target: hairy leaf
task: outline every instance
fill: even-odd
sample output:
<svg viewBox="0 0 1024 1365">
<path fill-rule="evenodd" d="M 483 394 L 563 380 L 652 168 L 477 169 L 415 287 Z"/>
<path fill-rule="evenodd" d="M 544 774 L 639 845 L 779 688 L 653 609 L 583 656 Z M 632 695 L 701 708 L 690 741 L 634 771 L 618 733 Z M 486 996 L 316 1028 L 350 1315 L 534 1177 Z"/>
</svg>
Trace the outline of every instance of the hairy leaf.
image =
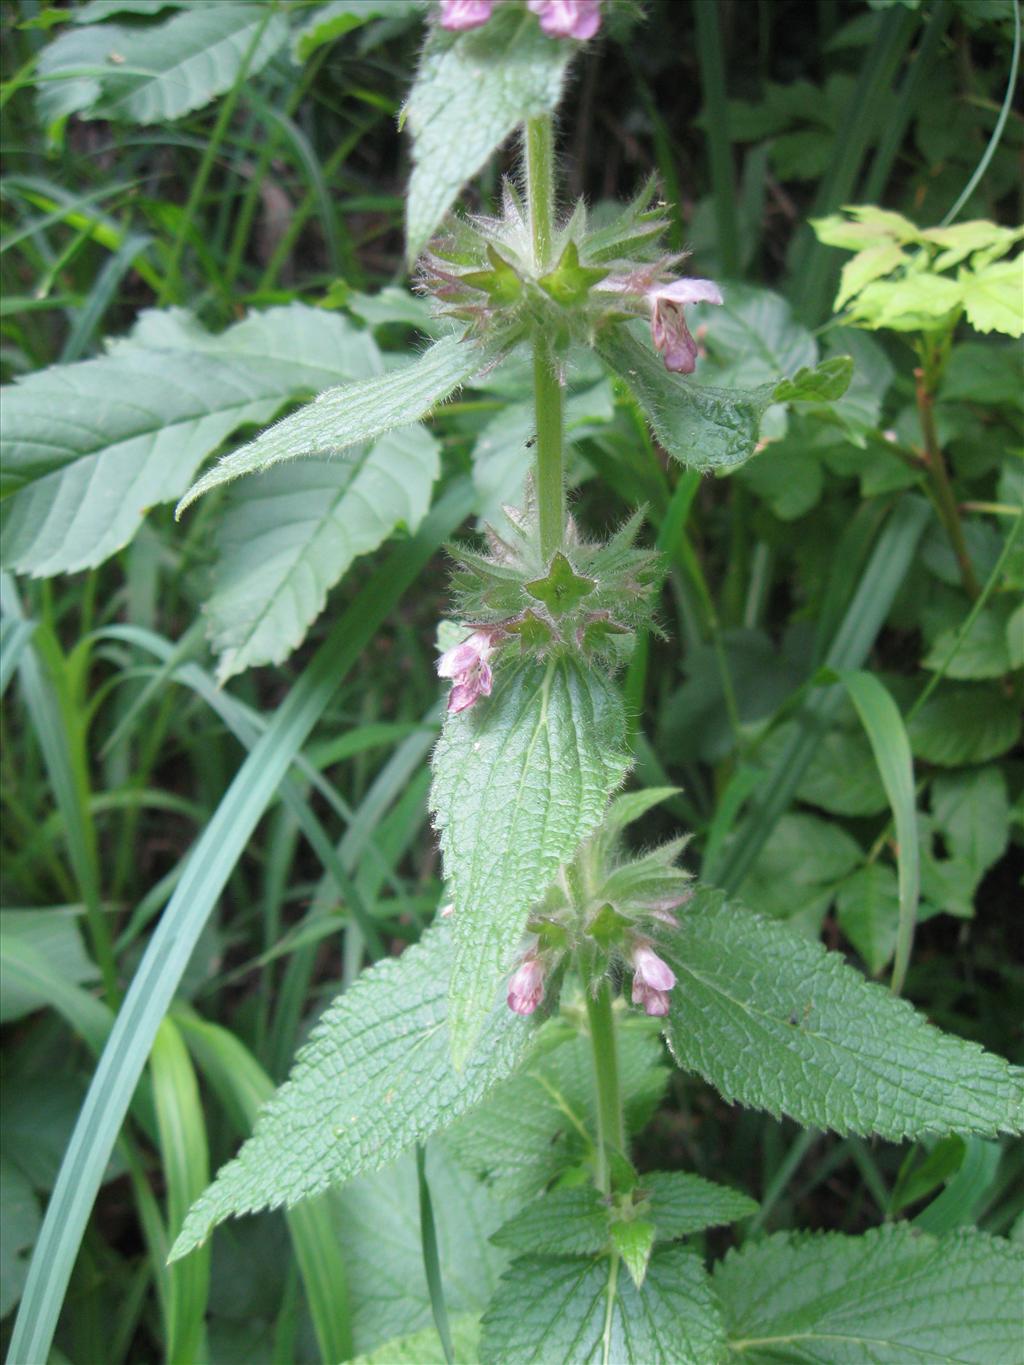
<svg viewBox="0 0 1024 1365">
<path fill-rule="evenodd" d="M 132 336 L 116 343 L 107 357 L 46 369 L 3 391 L 2 416 L 3 448 L 3 564 L 17 572 L 46 575 L 93 567 L 130 541 L 151 505 L 180 497 L 201 461 L 239 426 L 269 421 L 284 403 L 344 378 L 375 372 L 381 362 L 374 342 L 338 315 L 296 304 L 253 315 L 218 336 L 207 333 L 184 310 L 145 311 Z"/>
<path fill-rule="evenodd" d="M 690 467 L 703 470 L 740 465 L 751 456 L 758 440 L 761 417 L 773 400 L 775 381 L 747 389 L 718 389 L 667 372 L 660 357 L 640 337 L 641 333 L 636 324 L 605 329 L 598 339 L 597 350 L 609 368 L 623 380 L 641 406 L 659 441 L 671 455 Z"/>
<path fill-rule="evenodd" d="M 610 794 L 626 773 L 624 709 L 616 689 L 606 677 L 565 654 L 540 664 L 527 661 L 507 667 L 496 676 L 493 695 L 459 714 L 448 713 L 434 757 L 434 780 L 431 798 L 453 902 L 456 950 L 451 982 L 453 1049 L 459 1061 L 473 1044 L 492 1001 L 497 978 L 511 966 L 531 906 L 548 890 L 560 864 L 571 858 L 582 840 L 597 826 Z"/>
<path fill-rule="evenodd" d="M 606 1257 L 561 1259 L 530 1256 L 519 1259 L 507 1270 L 483 1319 L 481 1357 L 491 1365 L 632 1365 L 672 1362 L 681 1365 L 715 1365 L 724 1346 L 721 1320 L 705 1270 L 697 1257 L 680 1248 L 670 1248 L 653 1256 L 642 1289 L 638 1289 L 620 1264 Z"/>
<path fill-rule="evenodd" d="M 1020 1357 L 1020 1288 L 1024 1271 L 1024 1249 L 972 1229 L 938 1239 L 901 1224 L 874 1229 L 861 1236 L 779 1234 L 730 1255 L 716 1267 L 714 1282 L 724 1312 L 731 1358 L 760 1365 L 784 1361 L 797 1365 L 921 1365 L 925 1362 L 988 1365 Z"/>
<path fill-rule="evenodd" d="M 438 445 L 422 426 L 414 425 L 389 433 L 348 460 L 306 460 L 294 468 L 281 468 L 240 486 L 217 532 L 219 557 L 214 570 L 213 592 L 205 607 L 213 643 L 221 656 L 218 675 L 220 682 L 254 664 L 282 661 L 300 644 L 308 628 L 323 609 L 329 589 L 342 577 L 355 557 L 375 549 L 400 524 L 414 532 L 428 509 L 433 485 L 439 473 Z"/>
<path fill-rule="evenodd" d="M 655 1223 L 657 1241 L 674 1240 L 706 1228 L 721 1226 L 748 1217 L 757 1211 L 757 1202 L 738 1191 L 687 1172 L 654 1172 L 642 1175 L 640 1184 L 652 1204 L 650 1218 Z"/>
<path fill-rule="evenodd" d="M 560 99 L 565 71 L 575 48 L 573 43 L 546 39 L 534 18 L 516 6 L 500 6 L 485 27 L 453 35 L 437 26 L 429 37 L 404 113 L 413 134 L 413 168 L 406 201 L 407 256 L 411 262 L 418 256 L 456 198 L 463 184 L 479 171 L 504 140 L 526 119 L 552 112 Z"/>
<path fill-rule="evenodd" d="M 698 1072 L 729 1099 L 792 1117 L 803 1124 L 842 1132 L 876 1133 L 894 1140 L 931 1133 L 1018 1132 L 1024 1127 L 1024 1072 L 974 1044 L 936 1030 L 906 1002 L 870 982 L 819 944 L 797 937 L 787 927 L 730 906 L 717 893 L 703 892 L 680 914 L 679 930 L 663 932 L 660 949 L 678 977 L 666 1030 L 670 1046 L 680 1067 Z"/>
<path fill-rule="evenodd" d="M 457 1074 L 451 1064 L 445 1000 L 452 952 L 449 926 L 440 923 L 399 958 L 379 961 L 329 1007 L 297 1057 L 290 1078 L 262 1110 L 252 1136 L 190 1211 L 172 1253 L 177 1258 L 203 1242 L 216 1224 L 229 1216 L 296 1202 L 364 1171 L 378 1169 L 413 1144 L 445 1126 L 476 1103 L 492 1085 L 513 1070 L 527 1050 L 533 1031 L 528 1022 L 511 1015 L 503 1001 L 494 1008 L 482 1032 L 480 1047 Z"/>
<path fill-rule="evenodd" d="M 259 437 L 223 459 L 190 488 L 179 504 L 178 513 L 212 488 L 243 475 L 263 470 L 285 461 L 303 457 L 330 457 L 419 420 L 485 365 L 485 354 L 479 348 L 450 336 L 435 343 L 416 361 L 384 375 L 326 390 L 316 401 L 262 433 Z"/>
</svg>

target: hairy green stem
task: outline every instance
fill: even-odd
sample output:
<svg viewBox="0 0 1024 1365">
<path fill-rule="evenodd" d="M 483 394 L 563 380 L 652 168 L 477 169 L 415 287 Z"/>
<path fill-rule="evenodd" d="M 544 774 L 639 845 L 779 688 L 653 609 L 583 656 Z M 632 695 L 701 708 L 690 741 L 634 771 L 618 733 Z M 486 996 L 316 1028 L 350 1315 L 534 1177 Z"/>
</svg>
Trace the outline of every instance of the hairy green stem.
<svg viewBox="0 0 1024 1365">
<path fill-rule="evenodd" d="M 612 1008 L 611 988 L 607 978 L 602 978 L 596 993 L 587 988 L 586 999 L 597 1091 L 598 1142 L 596 1180 L 603 1193 L 611 1192 L 611 1152 L 623 1152 L 625 1146 L 622 1103 L 620 1089 L 615 1020 Z"/>
<path fill-rule="evenodd" d="M 541 552 L 545 559 L 550 559 L 561 545 L 565 518 L 565 498 L 563 468 L 564 415 L 563 395 L 557 360 L 549 337 L 538 330 L 533 338 L 533 356 L 536 439 L 535 489 L 537 498 Z M 553 135 L 550 115 L 528 120 L 524 133 L 526 177 L 535 274 L 539 276 L 549 267 L 554 215 L 553 154 Z"/>
</svg>

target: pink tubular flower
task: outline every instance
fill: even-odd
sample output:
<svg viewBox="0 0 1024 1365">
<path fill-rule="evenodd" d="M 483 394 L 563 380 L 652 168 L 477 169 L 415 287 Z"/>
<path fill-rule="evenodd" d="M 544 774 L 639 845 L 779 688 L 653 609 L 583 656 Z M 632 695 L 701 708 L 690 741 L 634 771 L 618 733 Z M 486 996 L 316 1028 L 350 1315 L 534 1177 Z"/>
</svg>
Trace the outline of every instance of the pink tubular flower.
<svg viewBox="0 0 1024 1365">
<path fill-rule="evenodd" d="M 676 985 L 676 979 L 671 969 L 654 951 L 649 944 L 642 943 L 633 948 L 632 957 L 634 976 L 632 990 L 632 1003 L 642 1005 L 648 1015 L 665 1016 L 669 1009 L 669 991 Z"/>
<path fill-rule="evenodd" d="M 597 32 L 601 25 L 600 0 L 528 0 L 528 9 L 539 17 L 542 31 L 551 38 L 571 38 L 581 41 L 590 40 Z"/>
<path fill-rule="evenodd" d="M 463 31 L 479 27 L 486 23 L 491 16 L 495 0 L 441 0 L 441 27 L 451 31 Z"/>
<path fill-rule="evenodd" d="M 531 1015 L 544 997 L 544 971 L 541 962 L 531 955 L 526 957 L 510 980 L 507 999 L 508 1006 L 514 1012 L 520 1015 Z"/>
<path fill-rule="evenodd" d="M 666 285 L 655 285 L 647 290 L 647 298 L 650 305 L 652 338 L 656 349 L 662 354 L 667 370 L 688 375 L 694 371 L 698 354 L 698 347 L 687 326 L 684 311 L 684 305 L 703 302 L 721 305 L 723 300 L 720 290 L 712 281 L 694 278 L 683 278 Z"/>
<path fill-rule="evenodd" d="M 494 650 L 490 633 L 479 629 L 465 641 L 446 651 L 437 662 L 437 672 L 440 677 L 452 679 L 454 684 L 449 695 L 448 710 L 457 713 L 472 706 L 481 695 L 490 695 L 492 684 L 492 671 L 487 661 Z"/>
</svg>

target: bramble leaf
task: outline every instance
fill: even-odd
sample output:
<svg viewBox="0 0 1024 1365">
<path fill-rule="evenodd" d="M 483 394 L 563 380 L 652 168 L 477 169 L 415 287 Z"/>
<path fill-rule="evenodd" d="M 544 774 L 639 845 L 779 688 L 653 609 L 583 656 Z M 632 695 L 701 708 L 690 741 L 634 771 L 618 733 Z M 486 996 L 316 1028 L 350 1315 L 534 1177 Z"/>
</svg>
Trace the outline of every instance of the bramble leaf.
<svg viewBox="0 0 1024 1365">
<path fill-rule="evenodd" d="M 517 1066 L 529 1047 L 535 1029 L 509 1012 L 502 999 L 481 1028 L 480 1046 L 457 1074 L 451 1064 L 446 1001 L 452 950 L 450 927 L 442 921 L 399 958 L 382 959 L 365 973 L 324 1012 L 297 1058 L 289 1078 L 260 1112 L 253 1135 L 192 1207 L 171 1253 L 176 1259 L 202 1243 L 215 1225 L 230 1216 L 297 1202 L 361 1172 L 378 1169 L 414 1143 L 447 1126 Z"/>
<path fill-rule="evenodd" d="M 812 368 L 803 367 L 790 379 L 783 379 L 776 386 L 772 395 L 773 402 L 831 402 L 842 398 L 850 384 L 854 367 L 852 357 L 840 355 L 826 359 Z"/>
<path fill-rule="evenodd" d="M 870 983 L 841 958 L 779 924 L 725 904 L 722 895 L 703 890 L 679 915 L 679 928 L 659 933 L 659 950 L 678 977 L 665 1032 L 679 1066 L 699 1073 L 728 1099 L 789 1116 L 809 1126 L 902 1139 L 932 1133 L 1019 1133 L 1024 1127 L 1024 1071 L 972 1043 L 935 1029 L 905 1001 Z"/>
<path fill-rule="evenodd" d="M 131 336 L 115 342 L 107 356 L 73 364 L 52 366 L 4 390 L 0 414 L 3 437 L 3 559 L 14 572 L 49 575 L 95 566 L 131 540 L 151 505 L 180 497 L 200 463 L 240 426 L 268 422 L 283 404 L 343 379 L 375 372 L 382 364 L 374 342 L 340 316 L 298 304 L 253 314 L 217 336 L 207 332 L 185 310 L 145 311 Z"/>
<path fill-rule="evenodd" d="M 753 1365 L 769 1365 L 782 1359 L 803 1365 L 922 1365 L 923 1361 L 978 1365 L 1018 1358 L 1020 1343 L 1020 1287 L 1024 1273 L 1024 1250 L 1006 1240 L 968 1229 L 939 1239 L 902 1224 L 876 1228 L 859 1237 L 837 1234 L 779 1234 L 730 1254 L 715 1268 L 714 1283 L 724 1311 L 730 1354 Z"/>
<path fill-rule="evenodd" d="M 436 342 L 414 362 L 378 376 L 326 390 L 314 402 L 268 429 L 253 441 L 223 458 L 189 489 L 178 505 L 177 514 L 211 489 L 246 474 L 253 473 L 295 458 L 335 456 L 419 420 L 485 365 L 485 353 L 479 347 L 450 336 Z"/>
<path fill-rule="evenodd" d="M 433 485 L 439 473 L 439 446 L 421 425 L 413 425 L 389 433 L 346 460 L 303 461 L 293 468 L 271 470 L 265 477 L 244 483 L 235 494 L 217 531 L 218 559 L 214 569 L 213 590 L 205 609 L 214 646 L 221 656 L 217 677 L 221 682 L 254 664 L 283 661 L 300 643 L 325 604 L 328 590 L 339 581 L 356 557 L 377 548 L 399 523 L 413 533 L 428 509 Z"/>
<path fill-rule="evenodd" d="M 616 1262 L 608 1258 L 542 1258 L 530 1255 L 517 1260 L 505 1274 L 482 1320 L 481 1357 L 492 1365 L 598 1365 L 611 1361 L 619 1365 L 650 1365 L 654 1362 L 684 1362 L 688 1365 L 714 1365 L 724 1345 L 721 1321 L 706 1272 L 697 1256 L 680 1248 L 669 1248 L 653 1255 L 641 1290 Z"/>
<path fill-rule="evenodd" d="M 451 982 L 451 1025 L 454 1054 L 459 1062 L 472 1046 L 492 1001 L 497 979 L 511 967 L 531 906 L 547 891 L 559 868 L 598 824 L 610 794 L 623 778 L 629 763 L 624 750 L 625 718 L 621 698 L 606 676 L 565 653 L 541 664 L 525 661 L 502 669 L 496 676 L 493 695 L 459 714 L 449 712 L 434 756 L 434 780 L 431 799 L 454 907 L 455 954 Z"/>
</svg>

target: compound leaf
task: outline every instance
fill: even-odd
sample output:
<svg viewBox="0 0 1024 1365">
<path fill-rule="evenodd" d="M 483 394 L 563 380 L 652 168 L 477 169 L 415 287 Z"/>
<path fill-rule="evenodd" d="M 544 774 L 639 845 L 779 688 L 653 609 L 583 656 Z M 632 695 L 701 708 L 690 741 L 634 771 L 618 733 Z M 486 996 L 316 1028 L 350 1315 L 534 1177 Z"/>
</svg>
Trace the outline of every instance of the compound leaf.
<svg viewBox="0 0 1024 1365">
<path fill-rule="evenodd" d="M 349 459 L 304 461 L 295 467 L 270 470 L 262 479 L 244 482 L 235 495 L 217 532 L 219 556 L 214 571 L 213 592 L 205 607 L 213 643 L 221 656 L 218 674 L 220 682 L 254 664 L 282 661 L 297 647 L 324 606 L 328 591 L 343 576 L 355 557 L 375 549 L 400 523 L 414 533 L 428 508 L 433 484 L 439 473 L 439 446 L 421 425 L 414 425 L 391 432 Z"/>
</svg>

